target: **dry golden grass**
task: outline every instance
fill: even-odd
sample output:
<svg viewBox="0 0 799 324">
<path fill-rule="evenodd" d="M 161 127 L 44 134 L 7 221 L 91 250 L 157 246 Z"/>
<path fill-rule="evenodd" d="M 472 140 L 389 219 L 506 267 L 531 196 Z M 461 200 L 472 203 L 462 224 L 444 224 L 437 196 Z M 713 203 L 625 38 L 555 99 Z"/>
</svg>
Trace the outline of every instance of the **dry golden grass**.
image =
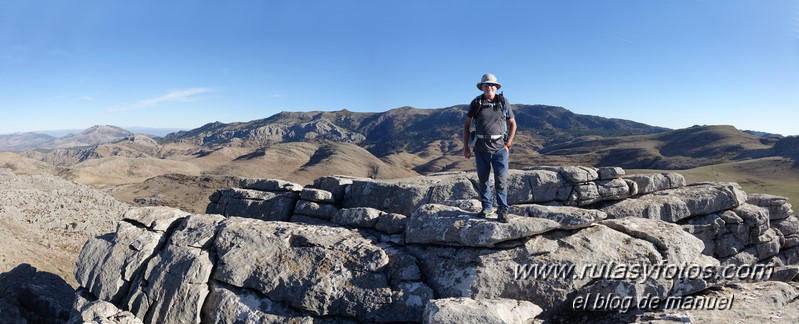
<svg viewBox="0 0 799 324">
<path fill-rule="evenodd" d="M 57 167 L 43 162 L 23 157 L 17 154 L 8 152 L 0 152 L 0 168 L 6 168 L 10 169 L 17 174 L 40 174 L 44 173 L 51 174 L 57 174 L 58 172 Z"/>
</svg>

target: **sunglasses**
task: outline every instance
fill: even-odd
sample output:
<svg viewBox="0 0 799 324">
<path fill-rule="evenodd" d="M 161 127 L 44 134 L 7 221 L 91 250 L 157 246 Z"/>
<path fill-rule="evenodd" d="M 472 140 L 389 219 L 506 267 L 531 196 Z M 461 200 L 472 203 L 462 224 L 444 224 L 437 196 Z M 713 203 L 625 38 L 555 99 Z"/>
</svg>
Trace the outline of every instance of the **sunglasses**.
<svg viewBox="0 0 799 324">
<path fill-rule="evenodd" d="M 482 83 L 482 86 L 485 87 L 495 87 L 496 85 L 497 84 L 489 83 Z"/>
</svg>

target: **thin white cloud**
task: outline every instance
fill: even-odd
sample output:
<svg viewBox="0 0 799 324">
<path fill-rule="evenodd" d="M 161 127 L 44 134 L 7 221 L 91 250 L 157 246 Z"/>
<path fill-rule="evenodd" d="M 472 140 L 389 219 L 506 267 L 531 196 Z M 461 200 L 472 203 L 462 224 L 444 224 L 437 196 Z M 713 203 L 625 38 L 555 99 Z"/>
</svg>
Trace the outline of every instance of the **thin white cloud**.
<svg viewBox="0 0 799 324">
<path fill-rule="evenodd" d="M 209 88 L 190 88 L 188 89 L 182 89 L 169 91 L 164 95 L 155 98 L 145 99 L 133 104 L 112 106 L 107 109 L 110 112 L 117 112 L 130 111 L 144 109 L 160 105 L 165 103 L 176 102 L 188 102 L 198 100 L 199 96 L 208 93 L 213 92 L 213 90 Z"/>
<path fill-rule="evenodd" d="M 627 43 L 634 43 L 634 41 L 627 38 L 622 37 L 615 35 L 605 35 L 608 37 L 612 39 Z"/>
<path fill-rule="evenodd" d="M 79 98 L 82 100 L 87 101 L 92 101 L 95 99 L 91 96 L 83 96 Z"/>
</svg>

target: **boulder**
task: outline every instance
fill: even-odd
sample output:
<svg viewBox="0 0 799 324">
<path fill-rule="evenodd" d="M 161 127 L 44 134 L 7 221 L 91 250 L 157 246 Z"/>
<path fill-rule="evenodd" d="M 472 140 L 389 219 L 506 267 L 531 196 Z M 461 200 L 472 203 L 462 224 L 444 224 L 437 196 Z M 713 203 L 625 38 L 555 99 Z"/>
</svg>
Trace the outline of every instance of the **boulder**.
<svg viewBox="0 0 799 324">
<path fill-rule="evenodd" d="M 673 173 L 646 174 L 635 174 L 622 176 L 622 179 L 629 180 L 635 182 L 638 190 L 638 194 L 646 194 L 669 189 L 673 189 L 682 187 L 686 185 L 685 177 L 677 173 Z"/>
<path fill-rule="evenodd" d="M 788 236 L 796 234 L 799 234 L 799 219 L 794 215 L 783 219 L 771 220 L 772 226 L 780 231 L 783 235 Z"/>
<path fill-rule="evenodd" d="M 294 211 L 299 195 L 298 193 L 293 191 L 279 192 L 269 192 L 245 189 L 233 188 L 216 191 L 211 197 L 211 203 L 207 206 L 206 213 L 211 214 L 220 214 L 226 216 L 236 216 L 260 219 L 270 221 L 285 221 L 289 220 Z"/>
<path fill-rule="evenodd" d="M 554 171 L 559 173 L 568 183 L 574 185 L 582 183 L 595 181 L 599 179 L 599 175 L 596 168 L 581 166 L 560 166 L 556 167 L 548 166 L 540 166 L 532 168 L 533 169 Z"/>
<path fill-rule="evenodd" d="M 324 176 L 326 177 L 321 177 L 314 180 L 312 187 L 318 189 L 326 191 L 331 192 L 335 204 L 341 204 L 344 198 L 346 190 L 351 183 L 356 179 L 362 179 L 348 176 Z"/>
<path fill-rule="evenodd" d="M 310 188 L 303 188 L 300 194 L 300 199 L 305 200 L 312 202 L 333 204 L 335 201 L 331 192 L 326 190 Z"/>
<path fill-rule="evenodd" d="M 265 179 L 245 178 L 240 180 L 239 187 L 245 189 L 250 189 L 260 191 L 270 191 L 274 192 L 276 191 L 299 192 L 303 189 L 302 185 L 282 180 L 276 179 Z"/>
<path fill-rule="evenodd" d="M 302 215 L 309 216 L 321 219 L 328 220 L 332 219 L 338 212 L 340 210 L 333 205 L 328 203 L 322 203 L 305 200 L 299 200 L 296 205 L 294 211 L 294 215 Z"/>
<path fill-rule="evenodd" d="M 626 174 L 625 170 L 619 167 L 600 167 L 597 171 L 600 180 L 607 180 L 620 178 L 622 176 Z"/>
<path fill-rule="evenodd" d="M 454 175 L 444 175 L 432 177 L 420 177 L 398 180 L 386 180 L 354 179 L 344 197 L 343 208 L 368 207 L 386 212 L 410 215 L 421 205 L 432 203 L 439 203 L 451 200 L 471 199 L 479 196 L 471 180 L 465 175 L 458 174 Z"/>
<path fill-rule="evenodd" d="M 532 170 L 528 171 L 510 170 L 508 174 L 508 201 L 510 205 L 518 204 L 543 203 L 557 200 L 559 191 L 567 190 L 570 193 L 571 187 L 561 175 L 557 171 L 549 170 Z"/>
<path fill-rule="evenodd" d="M 68 323 L 72 324 L 89 323 L 118 324 L 143 324 L 142 320 L 138 318 L 130 312 L 121 310 L 114 304 L 103 300 L 98 300 L 87 303 L 77 310 L 80 314 L 76 317 L 71 319 Z"/>
<path fill-rule="evenodd" d="M 751 194 L 747 199 L 747 203 L 766 208 L 769 213 L 769 218 L 772 220 L 777 220 L 784 219 L 790 216 L 794 215 L 791 204 L 789 203 L 787 198 L 778 196 L 763 194 Z"/>
<path fill-rule="evenodd" d="M 601 180 L 596 182 L 597 186 L 597 190 L 600 197 L 600 201 L 615 200 L 619 200 L 628 198 L 634 195 L 633 191 L 631 189 L 628 184 L 628 182 L 622 179 L 611 179 L 607 180 Z"/>
</svg>

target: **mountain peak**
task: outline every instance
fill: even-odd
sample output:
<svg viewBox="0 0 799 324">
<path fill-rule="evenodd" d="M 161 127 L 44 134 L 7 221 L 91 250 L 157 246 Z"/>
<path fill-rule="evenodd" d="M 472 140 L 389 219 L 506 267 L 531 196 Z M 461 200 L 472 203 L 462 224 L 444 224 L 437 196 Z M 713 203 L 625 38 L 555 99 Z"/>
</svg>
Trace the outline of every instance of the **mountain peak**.
<svg viewBox="0 0 799 324">
<path fill-rule="evenodd" d="M 120 127 L 111 125 L 95 125 L 88 128 L 81 132 L 81 133 L 102 132 L 112 132 L 131 133 L 133 133 Z"/>
</svg>

